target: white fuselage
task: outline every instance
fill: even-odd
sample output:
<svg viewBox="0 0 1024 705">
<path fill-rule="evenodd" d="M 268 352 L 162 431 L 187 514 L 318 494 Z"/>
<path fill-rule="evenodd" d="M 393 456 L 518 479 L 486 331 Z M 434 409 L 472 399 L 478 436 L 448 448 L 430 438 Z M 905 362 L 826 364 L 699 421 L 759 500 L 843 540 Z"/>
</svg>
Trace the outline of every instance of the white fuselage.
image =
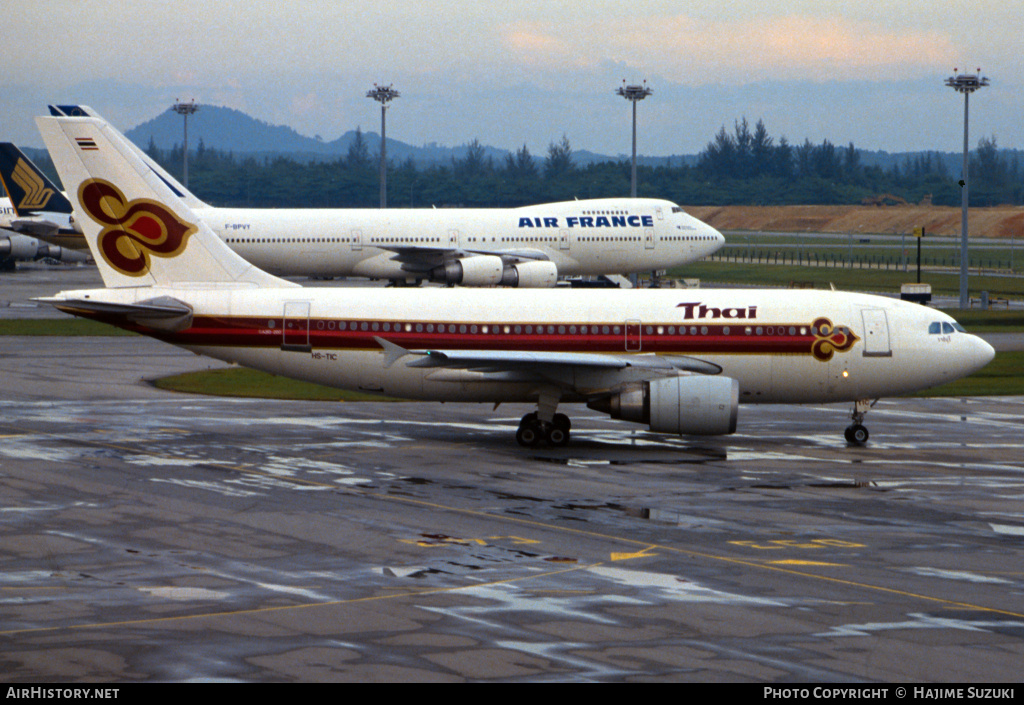
<svg viewBox="0 0 1024 705">
<path fill-rule="evenodd" d="M 585 276 L 665 270 L 699 261 L 717 251 L 726 241 L 716 229 L 696 219 L 671 202 L 654 199 L 597 199 L 536 205 L 512 209 L 294 209 L 194 207 L 194 212 L 233 250 L 260 269 L 281 276 L 352 277 L 399 280 L 429 279 L 431 269 L 449 261 L 491 255 L 513 262 L 551 261 L 557 268 L 557 276 Z M 60 231 L 46 241 L 85 251 L 88 247 L 75 226 L 62 225 Z"/>
<path fill-rule="evenodd" d="M 280 275 L 357 276 L 383 279 L 416 278 L 416 271 L 408 266 L 411 258 L 470 256 L 482 254 L 548 260 L 556 264 L 559 275 L 619 274 L 665 269 L 694 262 L 716 251 L 724 242 L 720 232 L 687 214 L 671 202 L 653 199 L 601 199 L 537 205 L 511 209 L 272 209 L 198 208 L 194 211 L 238 254 L 261 269 Z"/>
<path fill-rule="evenodd" d="M 12 220 L 18 216 L 9 198 L 0 198 L 0 228 L 9 228 Z"/>
<path fill-rule="evenodd" d="M 184 302 L 195 310 L 191 327 L 178 333 L 155 333 L 158 338 L 205 355 L 278 374 L 342 388 L 372 391 L 399 398 L 499 402 L 536 400 L 539 384 L 477 371 L 409 367 L 402 358 L 389 365 L 378 337 L 408 350 L 490 350 L 517 353 L 600 353 L 619 356 L 681 356 L 720 366 L 722 375 L 739 381 L 740 403 L 788 403 L 837 402 L 902 394 L 944 383 L 975 371 L 992 358 L 991 346 L 964 331 L 934 334 L 935 322 L 954 323 L 946 314 L 918 305 L 876 296 L 840 292 L 757 290 L 639 290 L 635 291 L 382 289 L 254 289 L 230 291 L 153 288 L 62 292 L 61 297 L 132 303 L 165 295 Z M 605 371 L 579 368 L 563 401 L 579 401 L 628 381 L 629 371 Z"/>
</svg>

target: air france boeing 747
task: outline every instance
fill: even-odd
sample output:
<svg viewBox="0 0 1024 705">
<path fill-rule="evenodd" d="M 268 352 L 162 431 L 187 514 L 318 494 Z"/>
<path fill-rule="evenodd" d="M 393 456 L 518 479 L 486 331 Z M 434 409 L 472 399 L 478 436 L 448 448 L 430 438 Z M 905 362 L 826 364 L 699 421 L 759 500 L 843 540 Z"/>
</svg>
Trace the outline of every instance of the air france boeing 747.
<svg viewBox="0 0 1024 705">
<path fill-rule="evenodd" d="M 511 209 L 287 209 L 215 208 L 200 200 L 122 135 L 137 157 L 238 254 L 261 269 L 279 275 L 356 276 L 405 282 L 431 281 L 468 286 L 552 287 L 560 276 L 623 274 L 669 269 L 703 259 L 720 248 L 725 240 L 717 230 L 693 217 L 672 202 L 654 199 L 609 198 L 544 204 Z M 101 117 L 87 106 L 49 106 L 52 115 Z"/>
<path fill-rule="evenodd" d="M 645 424 L 658 433 L 715 435 L 734 432 L 740 403 L 802 403 L 855 402 L 847 441 L 862 444 L 869 434 L 861 421 L 872 399 L 915 391 L 969 375 L 993 359 L 994 349 L 945 314 L 916 304 L 870 295 L 822 291 L 738 290 L 642 290 L 583 292 L 577 290 L 304 288 L 262 271 L 237 255 L 136 156 L 129 144 L 100 119 L 47 117 L 36 120 L 81 222 L 107 288 L 62 292 L 46 300 L 61 310 L 146 334 L 195 352 L 293 378 L 422 401 L 535 402 L 538 410 L 523 417 L 516 435 L 520 444 L 564 444 L 569 440 L 570 420 L 556 409 L 563 403 L 583 403 L 621 419 Z"/>
</svg>

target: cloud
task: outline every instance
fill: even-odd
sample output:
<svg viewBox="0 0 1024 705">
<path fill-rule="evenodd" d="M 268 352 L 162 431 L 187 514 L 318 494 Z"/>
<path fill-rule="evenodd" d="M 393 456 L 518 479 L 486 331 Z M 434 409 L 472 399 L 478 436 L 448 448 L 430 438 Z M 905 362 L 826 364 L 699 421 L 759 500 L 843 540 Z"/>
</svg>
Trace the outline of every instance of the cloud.
<svg viewBox="0 0 1024 705">
<path fill-rule="evenodd" d="M 603 62 L 620 62 L 649 76 L 657 75 L 684 83 L 700 85 L 723 82 L 737 84 L 768 80 L 865 80 L 919 77 L 946 65 L 956 53 L 951 38 L 936 30 L 892 29 L 882 23 L 838 17 L 786 16 L 726 21 L 696 19 L 686 15 L 651 17 L 631 23 L 591 21 L 569 27 L 549 23 L 524 21 L 507 24 L 501 33 L 503 47 L 527 68 L 556 72 L 567 67 L 596 68 Z"/>
</svg>

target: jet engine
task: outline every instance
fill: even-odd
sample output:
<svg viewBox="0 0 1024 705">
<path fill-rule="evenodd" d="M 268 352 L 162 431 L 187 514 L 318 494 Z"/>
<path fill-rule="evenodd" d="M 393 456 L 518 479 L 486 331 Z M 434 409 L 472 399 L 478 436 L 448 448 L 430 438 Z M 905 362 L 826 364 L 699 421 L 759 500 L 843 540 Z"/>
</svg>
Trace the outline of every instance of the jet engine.
<svg viewBox="0 0 1024 705">
<path fill-rule="evenodd" d="M 39 244 L 36 240 L 26 237 L 19 236 L 15 237 L 0 237 L 0 257 L 10 257 L 17 260 L 30 260 L 34 259 L 38 256 L 39 248 Z"/>
<path fill-rule="evenodd" d="M 515 264 L 505 268 L 501 281 L 501 285 L 523 288 L 541 288 L 554 287 L 557 281 L 558 273 L 555 263 L 548 261 L 532 261 Z"/>
<path fill-rule="evenodd" d="M 627 384 L 618 394 L 587 403 L 588 407 L 609 414 L 611 418 L 649 424 L 651 431 L 684 435 L 726 435 L 734 432 L 737 424 L 739 389 L 738 382 L 733 378 L 704 375 L 688 375 Z"/>
<path fill-rule="evenodd" d="M 431 275 L 431 280 L 451 284 L 460 284 L 466 286 L 487 286 L 499 284 L 502 280 L 503 262 L 499 256 L 481 255 L 454 260 L 432 270 Z"/>
<path fill-rule="evenodd" d="M 89 260 L 89 255 L 85 252 L 75 250 L 61 247 L 56 245 L 48 245 L 41 242 L 38 253 L 38 258 L 47 258 L 66 263 L 85 262 Z"/>
</svg>

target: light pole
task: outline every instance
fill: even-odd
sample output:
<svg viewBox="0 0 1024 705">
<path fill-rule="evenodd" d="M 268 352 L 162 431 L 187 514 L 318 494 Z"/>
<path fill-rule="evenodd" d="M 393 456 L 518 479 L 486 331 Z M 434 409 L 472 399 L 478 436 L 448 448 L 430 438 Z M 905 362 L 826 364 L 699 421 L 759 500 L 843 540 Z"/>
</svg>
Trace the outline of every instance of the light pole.
<svg viewBox="0 0 1024 705">
<path fill-rule="evenodd" d="M 188 175 L 188 133 L 187 126 L 188 116 L 194 114 L 199 108 L 194 99 L 188 102 L 177 102 L 171 106 L 170 110 L 182 115 L 184 119 L 184 139 L 183 162 L 183 184 L 187 189 L 189 180 Z"/>
<path fill-rule="evenodd" d="M 960 183 L 962 187 L 961 261 L 960 272 L 960 310 L 969 309 L 968 276 L 968 204 L 969 189 L 968 184 L 969 150 L 968 134 L 969 100 L 970 94 L 981 88 L 989 85 L 988 78 L 980 76 L 980 67 L 977 74 L 957 74 L 946 79 L 945 85 L 952 88 L 964 95 L 964 126 L 962 179 Z"/>
<path fill-rule="evenodd" d="M 380 208 L 384 210 L 387 206 L 386 187 L 386 173 L 387 169 L 386 154 L 386 110 L 390 101 L 395 98 L 400 97 L 400 93 L 389 86 L 378 86 L 375 82 L 373 90 L 367 92 L 366 96 L 381 103 L 381 140 L 380 163 Z"/>
<path fill-rule="evenodd" d="M 631 197 L 636 198 L 636 106 L 638 101 L 642 100 L 653 93 L 652 89 L 646 86 L 646 80 L 640 85 L 627 85 L 624 78 L 623 85 L 616 90 L 616 94 L 625 98 L 632 103 L 632 155 L 631 178 Z"/>
</svg>

